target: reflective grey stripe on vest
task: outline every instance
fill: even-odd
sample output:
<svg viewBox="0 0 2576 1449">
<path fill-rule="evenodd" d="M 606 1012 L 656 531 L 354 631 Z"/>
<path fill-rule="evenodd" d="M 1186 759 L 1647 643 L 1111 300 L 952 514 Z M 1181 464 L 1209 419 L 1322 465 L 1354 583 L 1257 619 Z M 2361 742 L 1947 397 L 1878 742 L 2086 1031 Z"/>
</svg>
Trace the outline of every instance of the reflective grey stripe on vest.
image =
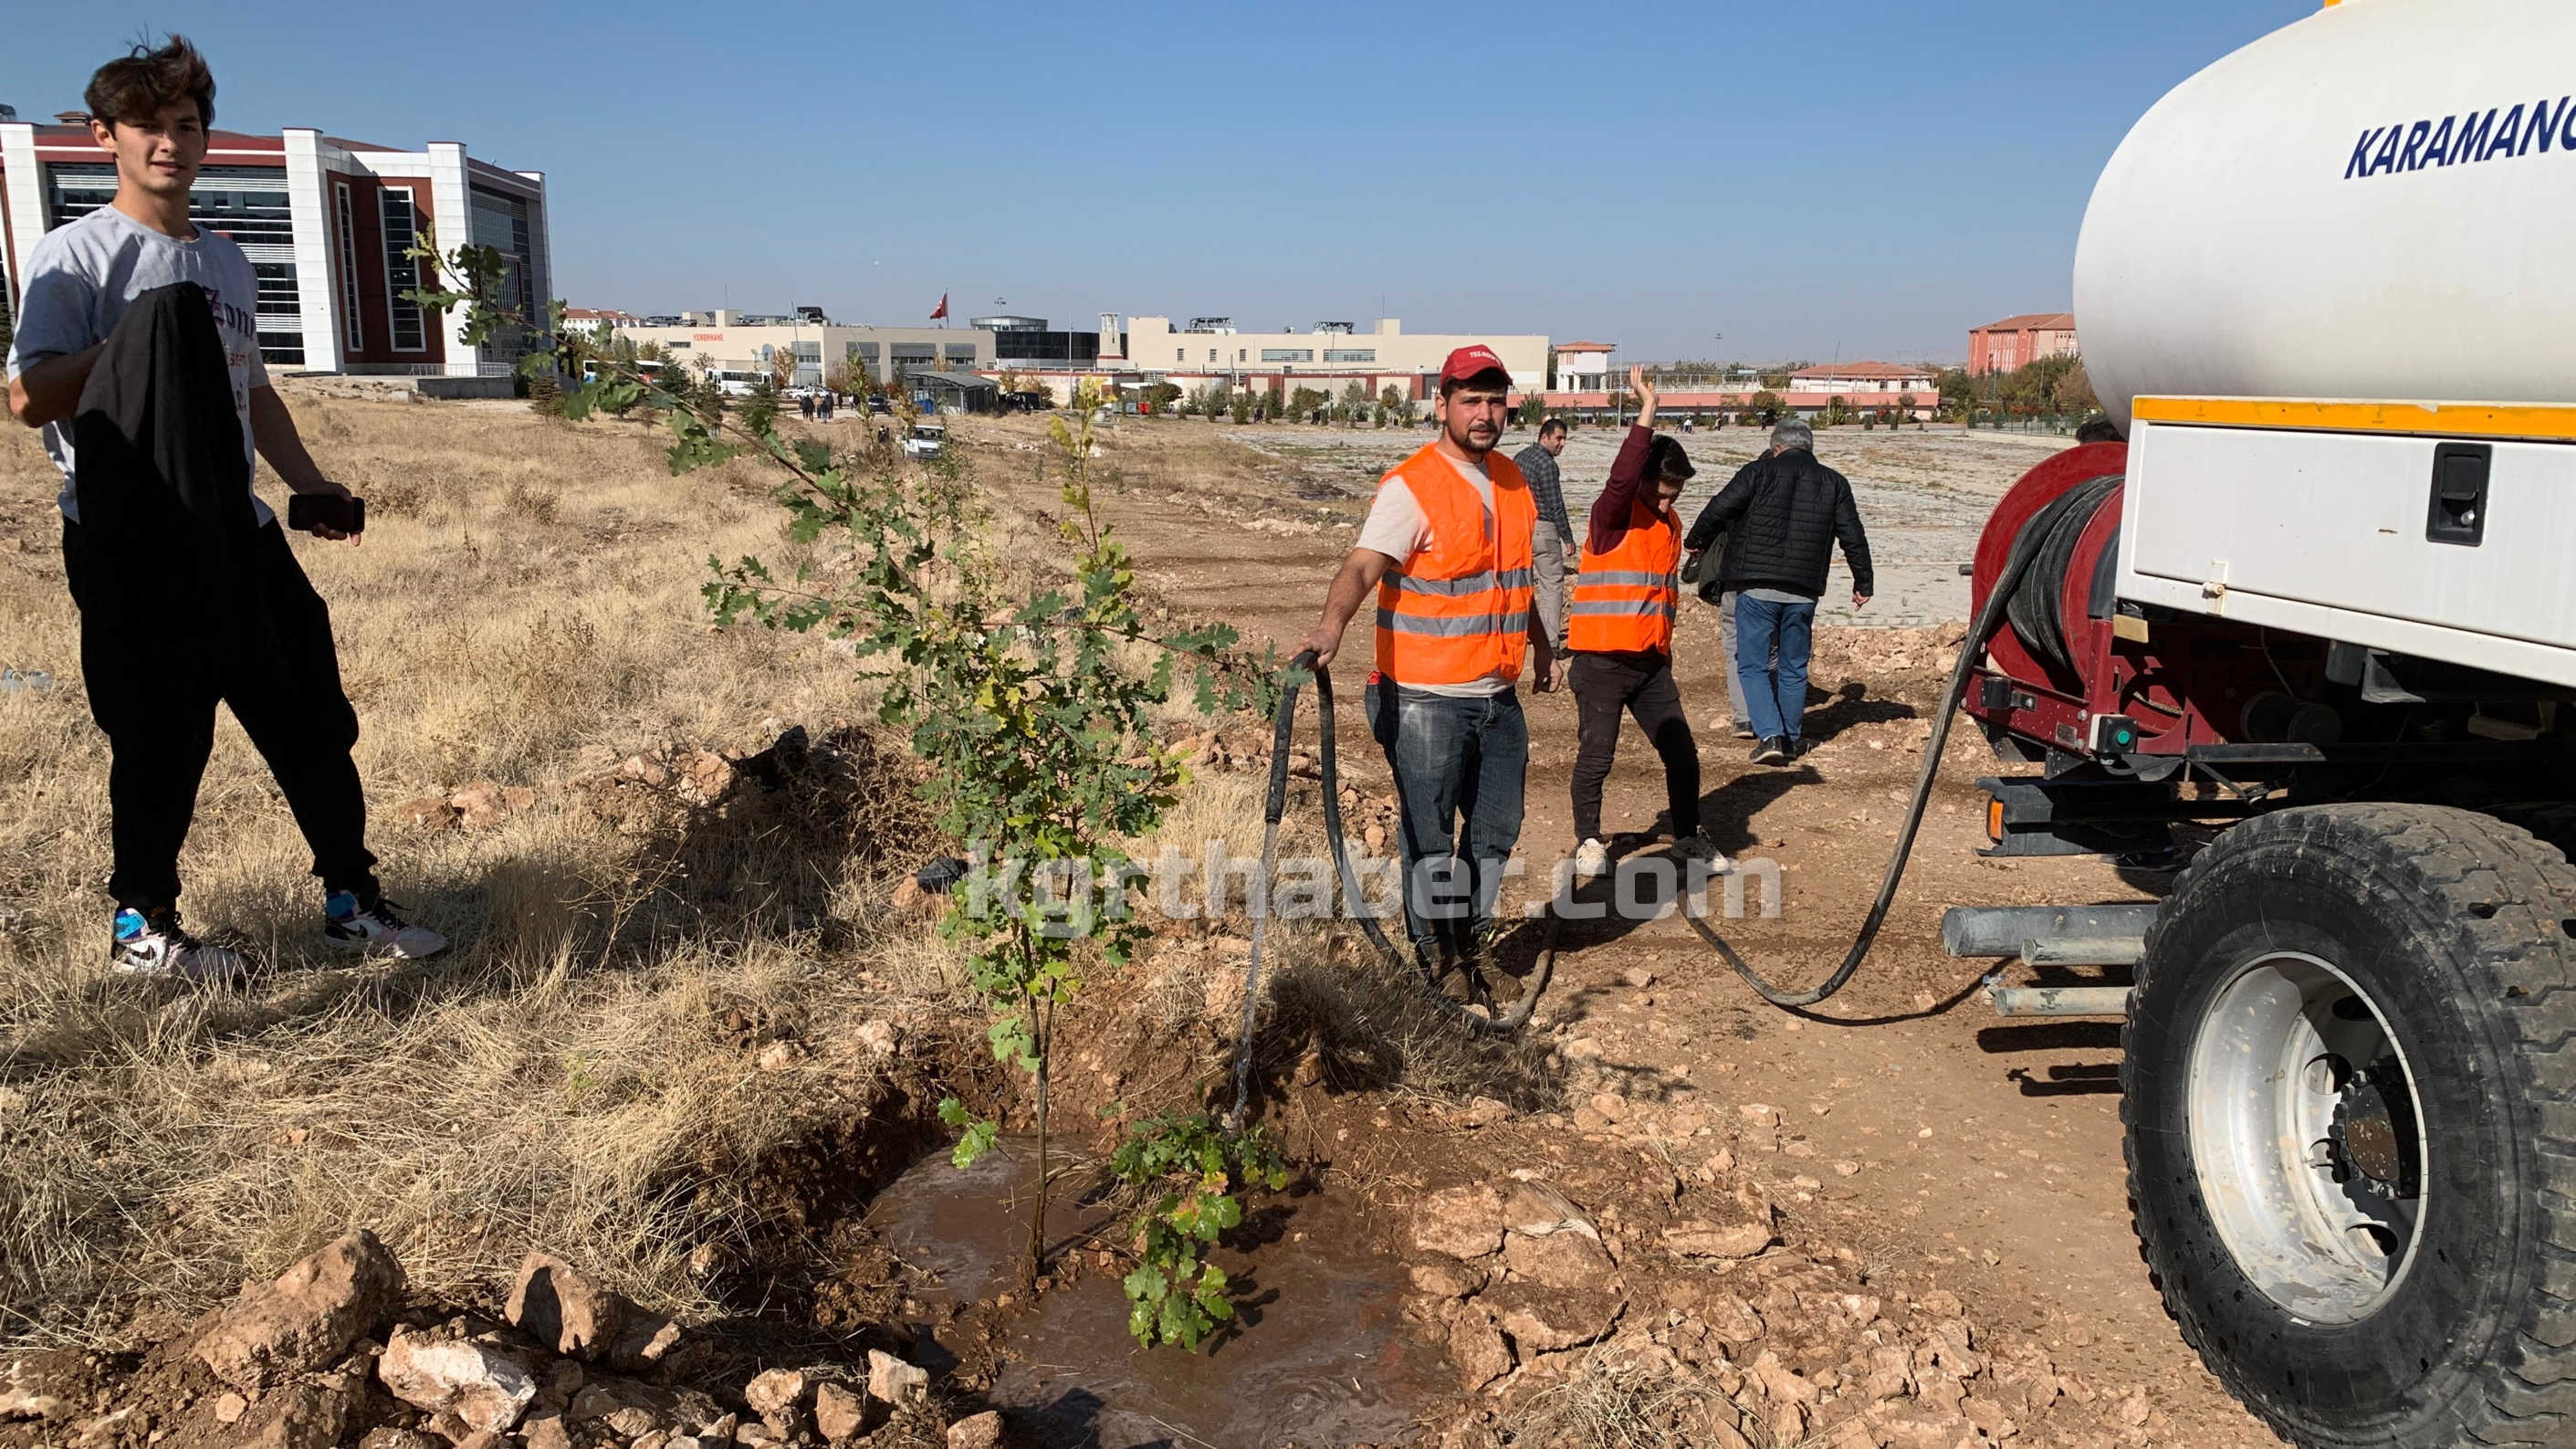
<svg viewBox="0 0 2576 1449">
<path fill-rule="evenodd" d="M 1459 597 L 1488 591 L 1496 587 L 1496 577 L 1490 570 L 1476 574 L 1453 579 L 1421 579 L 1408 575 L 1398 576 L 1395 581 L 1401 591 L 1441 597 Z"/>
<path fill-rule="evenodd" d="M 1672 612 L 1674 600 L 1668 598 L 1609 600 L 1575 599 L 1570 605 L 1571 615 L 1658 616 Z"/>
<path fill-rule="evenodd" d="M 1498 632 L 1496 617 L 1484 614 L 1447 617 L 1423 616 L 1380 610 L 1379 626 L 1396 633 L 1441 637 L 1464 637 Z"/>
<path fill-rule="evenodd" d="M 1396 576 L 1395 581 L 1401 591 L 1441 597 L 1459 597 L 1499 588 L 1530 587 L 1533 581 L 1533 572 L 1528 569 L 1507 569 L 1499 572 L 1485 571 L 1454 579 L 1422 579 L 1407 575 Z"/>
<path fill-rule="evenodd" d="M 1577 575 L 1577 586 L 1638 586 L 1653 587 L 1670 585 L 1672 578 L 1671 573 L 1654 573 L 1638 571 L 1586 571 Z"/>
</svg>

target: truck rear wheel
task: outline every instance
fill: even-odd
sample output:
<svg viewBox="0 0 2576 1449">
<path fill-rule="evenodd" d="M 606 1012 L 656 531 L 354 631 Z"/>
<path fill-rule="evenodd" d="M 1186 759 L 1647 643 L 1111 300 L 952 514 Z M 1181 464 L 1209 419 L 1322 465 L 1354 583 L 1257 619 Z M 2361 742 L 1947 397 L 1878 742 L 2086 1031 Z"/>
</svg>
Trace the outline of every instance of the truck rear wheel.
<svg viewBox="0 0 2576 1449">
<path fill-rule="evenodd" d="M 2133 1213 L 2144 1256 L 2181 1331 L 2227 1388 L 2284 1435 L 2305 1446 L 2447 1446 L 2464 1443 L 2576 1443 L 2576 1051 L 2562 1050 L 2576 1029 L 2576 873 L 2558 850 L 2488 816 L 2451 808 L 2373 804 L 2290 809 L 2230 828 L 2181 876 L 2150 933 L 2124 1033 L 2123 1102 Z"/>
</svg>

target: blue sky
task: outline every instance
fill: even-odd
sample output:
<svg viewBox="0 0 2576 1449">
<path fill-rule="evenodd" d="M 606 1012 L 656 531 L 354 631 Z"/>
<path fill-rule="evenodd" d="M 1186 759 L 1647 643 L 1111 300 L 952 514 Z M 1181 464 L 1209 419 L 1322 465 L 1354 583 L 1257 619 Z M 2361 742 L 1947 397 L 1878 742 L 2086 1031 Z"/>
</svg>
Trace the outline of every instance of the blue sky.
<svg viewBox="0 0 2576 1449">
<path fill-rule="evenodd" d="M 821 303 L 839 319 L 908 324 L 951 292 L 956 316 L 1007 308 L 1086 327 L 1098 313 L 1232 316 L 1249 328 L 1400 316 L 1409 331 L 1529 332 L 1610 340 L 1634 357 L 1959 357 L 1967 327 L 2013 312 L 2066 307 L 2074 241 L 2093 178 L 2130 123 L 2164 91 L 2221 54 L 2312 11 L 2315 0 L 1774 5 L 905 5 L 331 6 L 252 0 L 107 0 L 80 6 L 23 6 L 0 25 L 0 99 L 33 120 L 76 105 L 89 70 L 142 30 L 187 32 L 216 66 L 220 126 L 266 131 L 293 124 L 397 146 L 458 139 L 488 161 L 549 174 L 558 289 L 576 304 L 644 311 Z"/>
</svg>

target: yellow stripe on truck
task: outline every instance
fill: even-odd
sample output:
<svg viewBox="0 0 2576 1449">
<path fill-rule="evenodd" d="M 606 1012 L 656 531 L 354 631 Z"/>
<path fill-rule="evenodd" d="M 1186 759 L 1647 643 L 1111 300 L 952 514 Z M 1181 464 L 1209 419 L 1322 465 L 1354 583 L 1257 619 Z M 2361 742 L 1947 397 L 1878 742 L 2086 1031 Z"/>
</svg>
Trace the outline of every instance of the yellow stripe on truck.
<svg viewBox="0 0 2576 1449">
<path fill-rule="evenodd" d="M 2266 398 L 2140 397 L 2135 400 L 2133 416 L 2138 420 L 2163 424 L 2366 433 L 2563 440 L 2576 440 L 2576 406 L 2457 403 L 2416 403 Z"/>
</svg>

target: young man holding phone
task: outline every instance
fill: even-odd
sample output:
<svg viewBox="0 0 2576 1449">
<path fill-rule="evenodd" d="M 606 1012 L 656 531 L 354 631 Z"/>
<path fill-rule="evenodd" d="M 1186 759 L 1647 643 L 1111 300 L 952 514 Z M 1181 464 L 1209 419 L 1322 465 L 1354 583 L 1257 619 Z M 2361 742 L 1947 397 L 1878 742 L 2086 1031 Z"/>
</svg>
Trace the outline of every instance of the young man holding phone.
<svg viewBox="0 0 2576 1449">
<path fill-rule="evenodd" d="M 10 414 L 44 433 L 46 449 L 62 472 L 66 576 L 82 619 L 82 669 L 94 718 L 111 743 L 112 969 L 137 977 L 227 981 L 245 974 L 239 954 L 198 941 L 179 923 L 177 863 L 212 742 L 216 702 L 227 702 L 267 762 L 307 840 L 325 888 L 324 939 L 344 948 L 420 958 L 446 947 L 442 936 L 403 920 L 381 894 L 364 841 L 364 796 L 351 754 L 358 721 L 341 688 L 327 609 L 301 571 L 272 511 L 254 495 L 233 593 L 259 646 L 209 656 L 174 643 L 200 632 L 184 613 L 188 595 L 135 575 L 143 541 L 82 524 L 80 500 L 125 480 L 80 479 L 73 421 L 109 338 L 136 298 L 185 282 L 203 289 L 224 354 L 246 462 L 262 456 L 297 497 L 290 515 L 323 539 L 356 541 L 364 516 L 357 499 L 318 470 L 263 369 L 257 334 L 255 273 L 237 244 L 190 221 L 190 192 L 207 148 L 215 87 L 202 57 L 180 36 L 102 66 L 85 92 L 94 140 L 116 166 L 119 187 L 112 204 L 43 235 L 32 248 L 7 366 Z"/>
</svg>

